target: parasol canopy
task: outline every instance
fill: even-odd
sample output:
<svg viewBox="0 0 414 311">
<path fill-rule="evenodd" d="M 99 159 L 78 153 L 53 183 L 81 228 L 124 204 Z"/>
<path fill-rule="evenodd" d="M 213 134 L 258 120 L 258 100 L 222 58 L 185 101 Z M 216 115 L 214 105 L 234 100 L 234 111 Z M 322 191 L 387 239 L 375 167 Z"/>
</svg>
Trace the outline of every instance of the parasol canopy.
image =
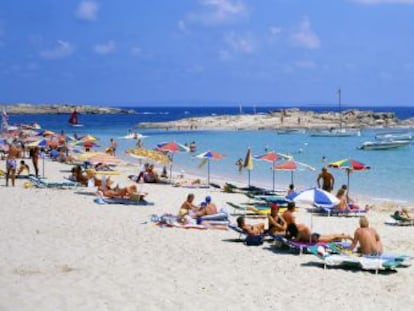
<svg viewBox="0 0 414 311">
<path fill-rule="evenodd" d="M 348 191 L 347 191 L 349 194 L 350 174 L 353 171 L 359 171 L 366 170 L 370 169 L 370 166 L 358 161 L 351 158 L 346 158 L 341 160 L 334 162 L 329 163 L 328 166 L 329 167 L 346 170 L 347 174 L 347 187 Z"/>
<path fill-rule="evenodd" d="M 298 192 L 299 193 L 294 192 L 285 197 L 287 199 L 299 203 L 311 204 L 316 206 L 321 207 L 331 208 L 339 204 L 339 199 L 330 193 L 324 190 L 319 188 L 314 187 Z"/>
</svg>

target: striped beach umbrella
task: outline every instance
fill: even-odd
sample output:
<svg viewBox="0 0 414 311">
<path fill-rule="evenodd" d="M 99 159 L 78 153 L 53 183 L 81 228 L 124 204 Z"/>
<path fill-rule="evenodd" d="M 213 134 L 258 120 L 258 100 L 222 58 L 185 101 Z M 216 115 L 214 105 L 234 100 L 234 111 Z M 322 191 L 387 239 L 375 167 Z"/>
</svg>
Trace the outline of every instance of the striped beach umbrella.
<svg viewBox="0 0 414 311">
<path fill-rule="evenodd" d="M 206 160 L 208 165 L 208 180 L 207 178 L 208 184 L 210 184 L 210 160 L 219 160 L 223 159 L 223 155 L 217 152 L 213 151 L 207 151 L 195 156 L 198 158 Z"/>
<path fill-rule="evenodd" d="M 330 193 L 324 190 L 319 188 L 314 187 L 298 192 L 299 193 L 294 192 L 285 197 L 286 199 L 294 202 L 310 204 L 321 207 L 331 208 L 339 204 L 339 199 Z"/>
<path fill-rule="evenodd" d="M 340 169 L 344 169 L 346 171 L 347 175 L 347 190 L 348 188 L 347 195 L 349 192 L 350 176 L 351 172 L 355 171 L 359 171 L 366 170 L 370 169 L 371 167 L 363 163 L 353 159 L 349 158 L 346 158 L 341 160 L 329 163 L 328 166 L 329 167 Z"/>
<path fill-rule="evenodd" d="M 189 152 L 190 150 L 188 147 L 182 144 L 172 141 L 170 142 L 163 142 L 157 145 L 156 151 L 157 150 L 163 152 L 167 152 L 171 153 L 170 173 L 170 180 L 172 179 L 172 175 L 173 159 L 175 153 L 180 152 Z"/>
</svg>

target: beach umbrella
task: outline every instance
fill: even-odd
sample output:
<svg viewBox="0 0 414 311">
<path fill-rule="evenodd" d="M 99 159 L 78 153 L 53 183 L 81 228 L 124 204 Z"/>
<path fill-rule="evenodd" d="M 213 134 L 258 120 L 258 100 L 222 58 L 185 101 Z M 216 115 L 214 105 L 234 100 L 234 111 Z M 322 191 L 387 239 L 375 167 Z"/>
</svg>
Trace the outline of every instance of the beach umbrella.
<svg viewBox="0 0 414 311">
<path fill-rule="evenodd" d="M 306 169 L 311 171 L 315 171 L 316 169 L 313 167 L 309 165 L 302 162 L 297 161 L 293 160 L 290 160 L 274 166 L 274 170 L 290 171 L 291 173 L 291 184 L 294 184 L 294 179 L 293 177 L 296 170 Z"/>
<path fill-rule="evenodd" d="M 244 161 L 243 166 L 245 168 L 248 170 L 248 187 L 250 187 L 250 184 L 251 170 L 253 170 L 253 161 L 250 148 L 248 148 Z"/>
<path fill-rule="evenodd" d="M 27 143 L 27 147 L 46 147 L 48 145 L 48 141 L 45 139 L 39 139 L 41 140 L 37 140 L 32 142 L 28 144 Z"/>
<path fill-rule="evenodd" d="M 348 189 L 347 194 L 348 196 L 349 191 L 349 187 L 350 175 L 352 171 L 358 171 L 367 170 L 371 167 L 363 163 L 350 158 L 346 158 L 338 161 L 329 163 L 328 166 L 329 167 L 335 168 L 342 169 L 346 170 L 347 176 L 347 189 Z"/>
<path fill-rule="evenodd" d="M 219 160 L 223 158 L 223 155 L 219 153 L 212 151 L 207 151 L 197 155 L 196 157 L 202 159 L 206 160 L 208 165 L 208 184 L 210 184 L 210 160 Z"/>
<path fill-rule="evenodd" d="M 171 153 L 170 175 L 170 180 L 172 179 L 172 175 L 173 159 L 175 153 L 180 152 L 188 152 L 191 150 L 186 146 L 173 141 L 169 142 L 163 142 L 157 145 L 156 151 L 157 150 L 163 152 L 167 152 Z"/>
<path fill-rule="evenodd" d="M 273 168 L 275 164 L 276 161 L 280 158 L 278 154 L 276 152 L 272 151 L 261 155 L 254 156 L 255 161 L 256 160 L 270 162 L 272 163 L 272 176 L 273 180 L 272 189 L 274 192 L 275 188 L 275 172 Z"/>
<path fill-rule="evenodd" d="M 324 190 L 319 188 L 314 187 L 298 192 L 299 193 L 294 192 L 285 197 L 286 199 L 294 202 L 310 204 L 318 206 L 323 207 L 331 208 L 339 203 L 339 199 L 330 193 Z"/>
<path fill-rule="evenodd" d="M 115 156 L 102 152 L 98 152 L 94 154 L 93 154 L 89 157 L 88 161 L 95 165 L 95 164 L 99 163 L 102 163 L 108 165 L 116 165 L 120 164 L 121 160 Z"/>
<path fill-rule="evenodd" d="M 164 154 L 158 151 L 149 149 L 130 149 L 125 152 L 130 156 L 141 160 L 143 159 L 156 162 L 162 164 L 168 164 L 171 162 L 169 158 Z"/>
<path fill-rule="evenodd" d="M 95 142 L 99 139 L 94 136 L 89 134 L 88 134 L 84 136 L 79 139 L 80 140 L 85 142 L 86 141 L 90 141 Z"/>
</svg>

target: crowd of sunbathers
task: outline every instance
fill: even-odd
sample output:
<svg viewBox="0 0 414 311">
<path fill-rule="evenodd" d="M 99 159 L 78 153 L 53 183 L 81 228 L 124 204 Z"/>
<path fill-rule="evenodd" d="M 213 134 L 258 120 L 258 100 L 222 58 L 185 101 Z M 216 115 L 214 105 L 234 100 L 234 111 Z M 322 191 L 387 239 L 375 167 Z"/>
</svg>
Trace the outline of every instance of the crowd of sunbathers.
<svg viewBox="0 0 414 311">
<path fill-rule="evenodd" d="M 244 215 L 237 218 L 238 227 L 243 230 L 249 235 L 263 235 L 267 233 L 274 235 L 282 235 L 291 240 L 302 243 L 307 243 L 330 242 L 348 240 L 351 242 L 349 249 L 353 250 L 359 245 L 358 251 L 363 254 L 381 254 L 383 251 L 382 243 L 378 234 L 374 228 L 369 227 L 368 219 L 364 216 L 360 217 L 360 227 L 355 230 L 353 237 L 343 233 L 322 234 L 316 233 L 312 233 L 311 229 L 306 224 L 297 223 L 294 215 L 295 209 L 295 202 L 289 202 L 287 210 L 280 216 L 278 212 L 278 207 L 275 203 L 271 207 L 271 213 L 268 217 L 268 229 L 266 230 L 266 225 L 263 223 L 250 224 L 246 223 Z"/>
</svg>

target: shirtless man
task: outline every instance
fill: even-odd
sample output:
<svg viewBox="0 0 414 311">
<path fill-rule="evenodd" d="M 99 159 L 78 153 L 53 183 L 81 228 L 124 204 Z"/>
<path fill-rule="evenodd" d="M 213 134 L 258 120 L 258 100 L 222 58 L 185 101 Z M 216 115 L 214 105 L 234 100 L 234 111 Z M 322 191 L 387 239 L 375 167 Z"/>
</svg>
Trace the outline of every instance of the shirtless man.
<svg viewBox="0 0 414 311">
<path fill-rule="evenodd" d="M 321 188 L 320 181 L 322 178 L 322 189 L 326 191 L 331 192 L 333 189 L 335 180 L 333 175 L 329 172 L 328 172 L 327 168 L 324 167 L 319 175 L 318 174 L 317 183 L 318 187 Z"/>
<path fill-rule="evenodd" d="M 217 214 L 218 211 L 216 206 L 212 201 L 211 197 L 209 196 L 208 195 L 205 199 L 205 206 L 200 209 L 195 215 L 195 218 L 201 217 L 201 216 Z"/>
<path fill-rule="evenodd" d="M 252 235 L 255 236 L 263 234 L 265 230 L 265 225 L 262 223 L 251 225 L 245 223 L 245 217 L 243 216 L 241 216 L 237 218 L 237 223 L 239 228 L 246 232 L 248 235 Z"/>
<path fill-rule="evenodd" d="M 358 252 L 365 255 L 377 255 L 383 253 L 383 247 L 379 236 L 377 232 L 374 228 L 370 228 L 368 220 L 365 216 L 361 216 L 359 221 L 360 227 L 355 230 L 353 241 L 349 248 L 352 250 L 359 244 Z"/>
<path fill-rule="evenodd" d="M 19 153 L 19 151 L 16 146 L 12 143 L 9 148 L 8 155 L 6 159 L 6 186 L 7 188 L 9 182 L 9 178 L 11 178 L 12 185 L 14 188 L 15 184 L 15 180 L 16 174 L 17 163 L 16 159 Z"/>
</svg>

